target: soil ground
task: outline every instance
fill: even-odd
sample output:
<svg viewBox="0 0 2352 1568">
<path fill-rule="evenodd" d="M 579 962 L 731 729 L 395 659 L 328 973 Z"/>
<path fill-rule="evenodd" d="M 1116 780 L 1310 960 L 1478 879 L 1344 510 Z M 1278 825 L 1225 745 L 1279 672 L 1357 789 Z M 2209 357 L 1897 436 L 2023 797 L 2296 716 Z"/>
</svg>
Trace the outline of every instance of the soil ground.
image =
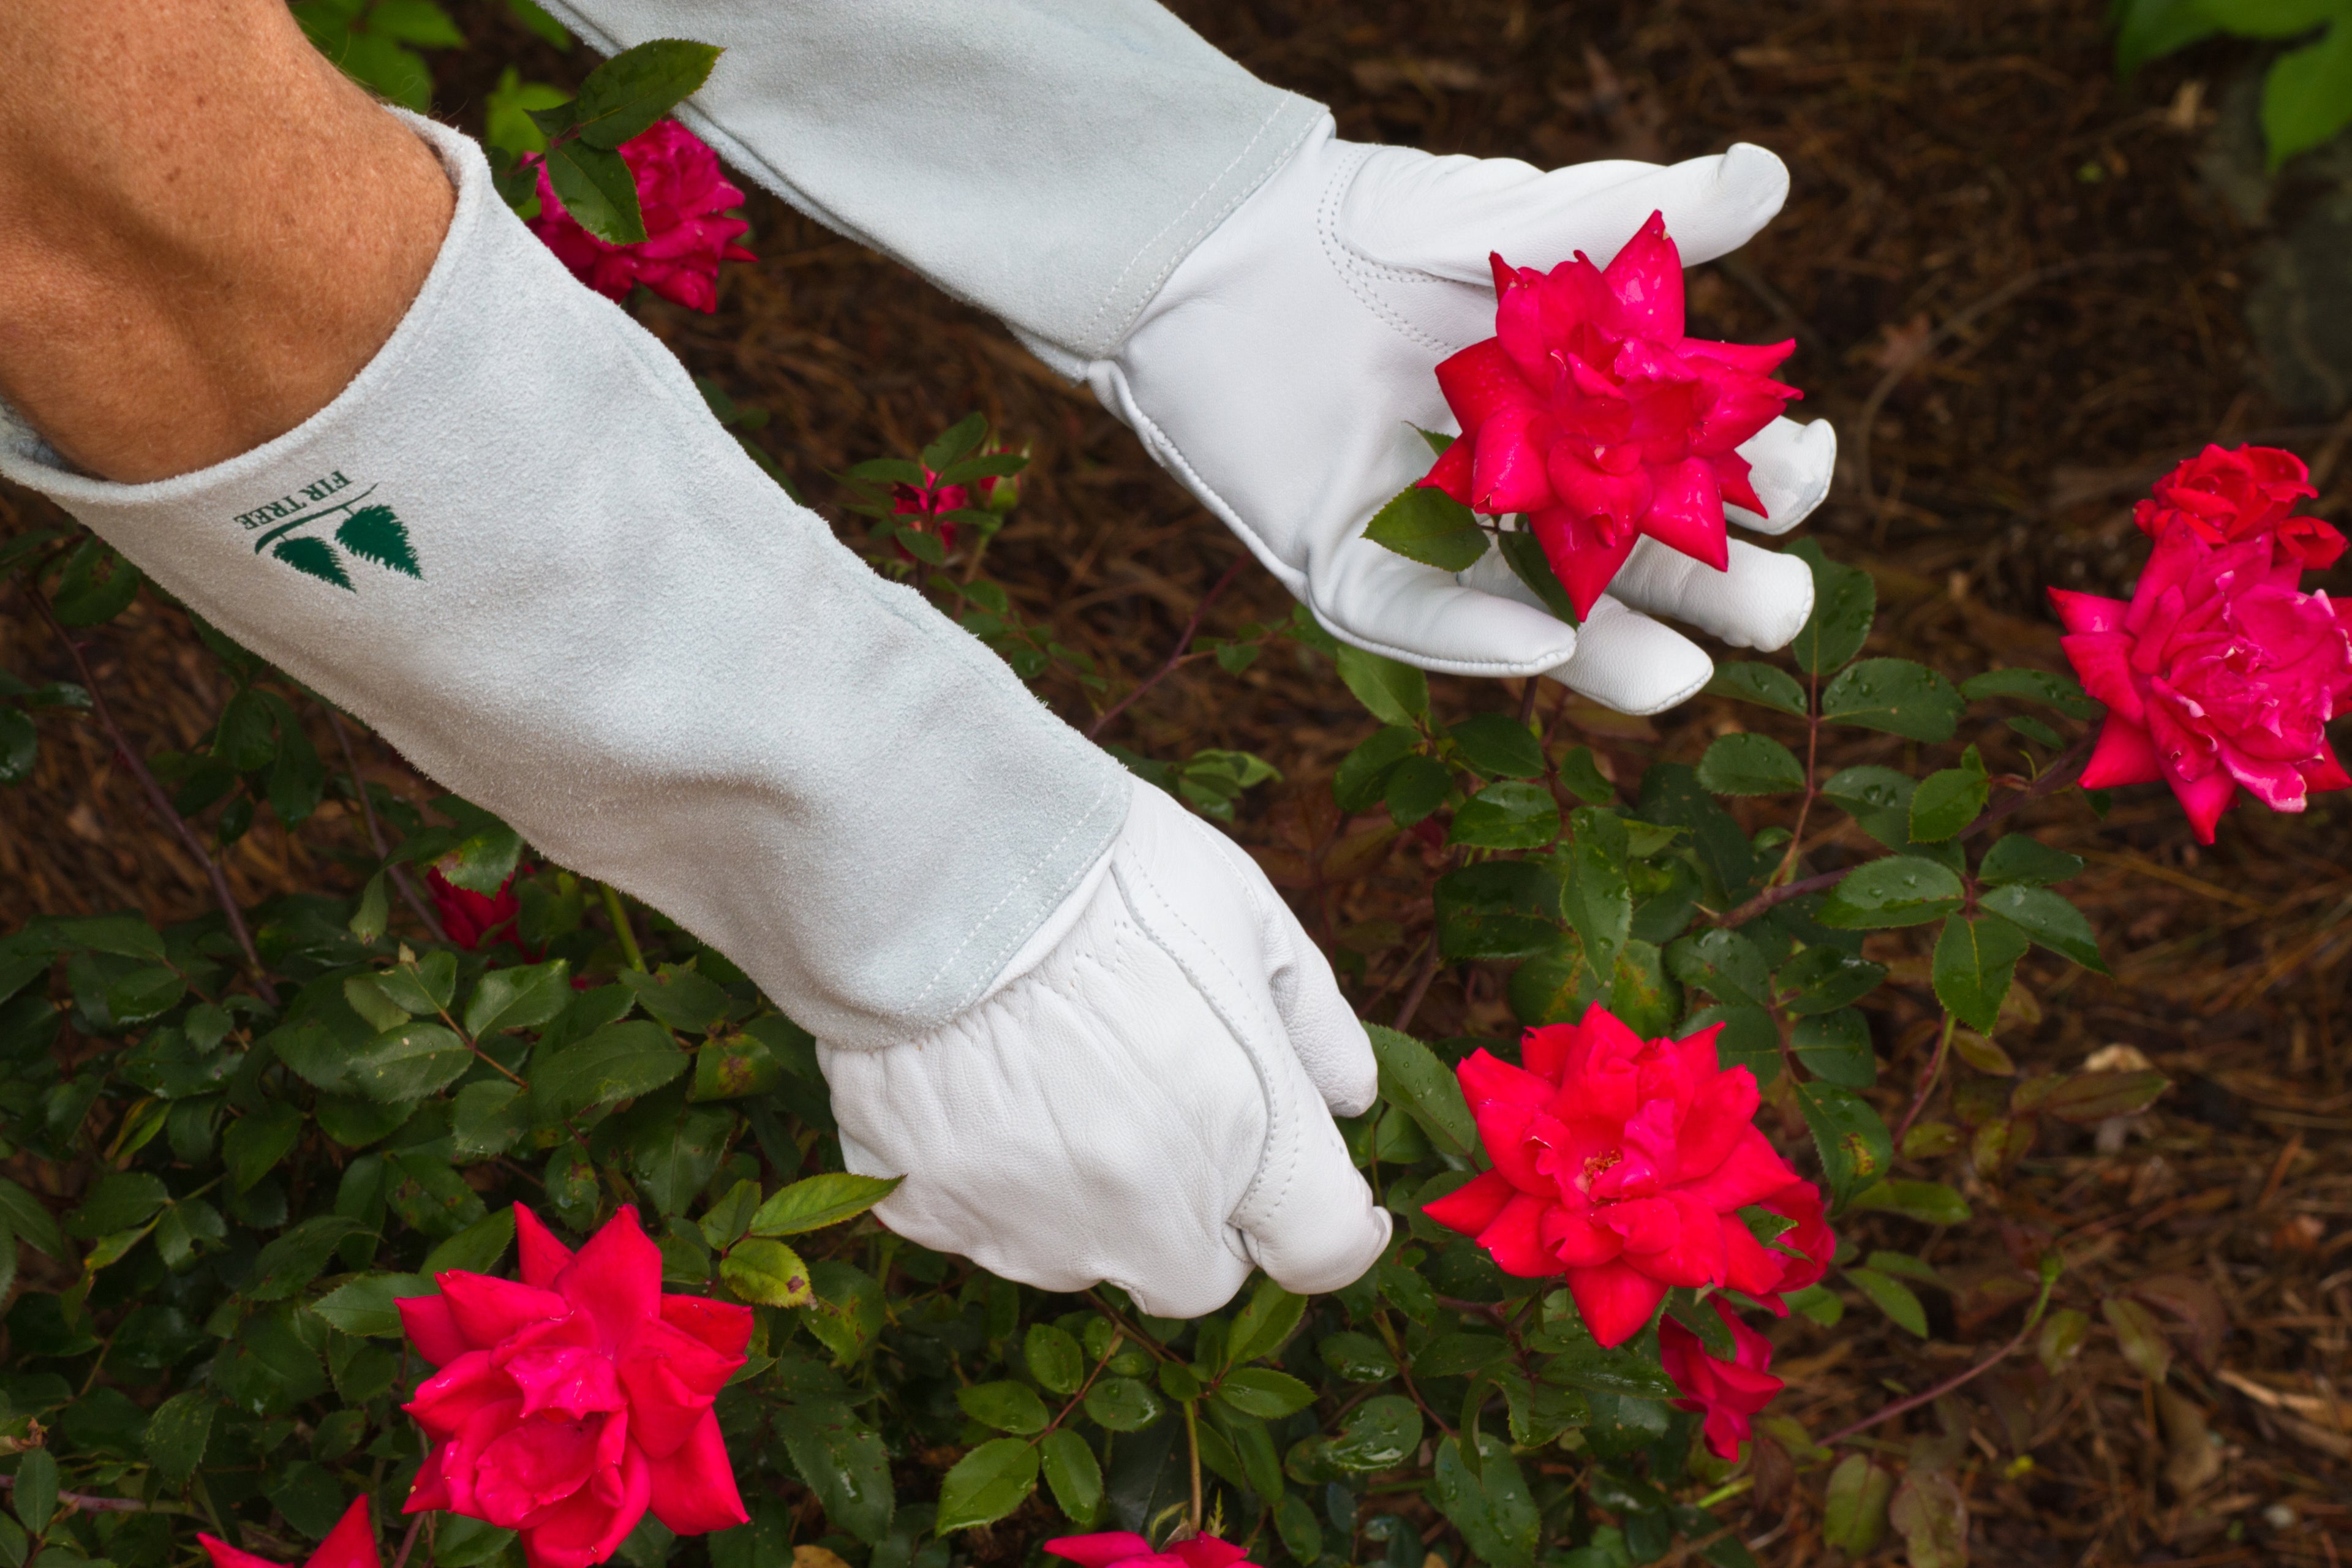
<svg viewBox="0 0 2352 1568">
<path fill-rule="evenodd" d="M 1694 332 L 1754 342 L 1793 335 L 1804 413 L 1836 422 L 1844 455 L 1838 489 L 1811 529 L 1876 576 L 1883 612 L 1872 650 L 1924 658 L 1949 672 L 2058 662 L 2043 584 L 2118 592 L 2137 559 L 2130 499 L 2205 441 L 2280 444 L 2312 463 L 2325 516 L 2352 521 L 2352 423 L 2283 407 L 2267 393 L 2242 314 L 2266 229 L 2230 191 L 2228 107 L 2250 57 L 2230 45 L 2200 49 L 2119 86 L 2095 0 L 1669 0 L 1543 5 L 1517 0 L 1191 0 L 1177 8 L 1264 77 L 1331 102 L 1346 135 L 1551 163 L 1600 157 L 1686 158 L 1749 139 L 1779 151 L 1795 179 L 1786 214 L 1739 257 L 1693 274 Z M 2132 1125 L 2042 1143 L 2003 1189 L 1970 1192 L 1983 1222 L 1925 1248 L 1958 1283 L 2007 1237 L 2057 1236 L 2087 1299 L 2155 1278 L 2203 1281 L 2227 1321 L 2187 1324 L 2161 1396 L 2127 1365 L 2105 1326 L 2063 1377 L 2045 1378 L 2029 1357 L 1973 1386 L 1967 1482 L 1978 1561 L 2021 1564 L 2340 1563 L 2352 1549 L 2352 1058 L 2342 999 L 2352 910 L 2352 805 L 2337 795 L 2294 819 L 2242 804 L 2202 850 L 2169 802 L 2138 791 L 2099 823 L 2075 799 L 2041 809 L 2048 837 L 2093 862 L 2073 890 L 2116 962 L 2111 980 L 2028 960 L 2025 1005 L 2000 1040 L 2023 1070 L 2070 1068 L 2117 1044 L 2146 1054 L 2176 1088 Z M 1087 396 L 1058 384 L 992 323 L 762 195 L 750 205 L 760 263 L 730 269 L 715 317 L 640 301 L 639 313 L 698 372 L 773 416 L 761 440 L 823 508 L 838 499 L 827 473 L 866 457 L 906 452 L 974 407 L 1037 458 L 992 563 L 1024 611 L 1102 662 L 1115 697 L 1155 668 L 1239 549 Z M 50 721 L 38 777 L 0 796 L 0 920 L 128 906 L 178 919 L 205 906 L 204 881 L 87 726 Z M 1369 725 L 1325 667 L 1282 651 L 1236 679 L 1203 660 L 1153 689 L 1104 735 L 1157 758 L 1218 745 L 1258 752 L 1286 775 L 1242 808 L 1241 838 L 1273 844 Z M 1920 1342 L 1855 1315 L 1835 1335 L 1799 1323 L 1779 1332 L 1788 1411 L 1823 1432 L 1967 1360 L 2006 1332 L 1962 1282 Z M 153 747 L 194 747 L 225 694 L 177 615 L 144 603 L 91 647 L 133 737 Z M 562 83 L 583 71 L 482 5 L 456 7 L 477 47 L 440 58 L 443 109 L 472 128 L 499 62 Z M 1648 725 L 1564 711 L 1603 752 L 1695 759 L 1710 738 L 1759 714 L 1702 699 Z M 1363 965 L 1360 997 L 1399 990 L 1389 947 L 1425 876 L 1370 879 L 1339 917 Z M 1771 1563 L 1820 1561 L 1819 1472 L 1750 1498 L 1740 1529 Z M 348 868 L 261 826 L 226 857 L 241 896 L 349 883 Z M 1889 1096 L 1920 1071 L 1932 1005 L 1916 952 L 1898 938 L 1885 955 L 1915 962 L 1878 1018 Z M 1417 1033 L 1493 1034 L 1507 1026 L 1491 979 L 1446 972 L 1420 1007 Z M 15 604 L 0 613 L 0 666 L 33 680 L 67 675 L 61 653 Z M 1248 569 L 1205 618 L 1217 634 L 1286 613 L 1279 587 Z M 1517 691 L 1439 679 L 1438 702 L 1454 715 L 1517 701 Z M 417 799 L 432 792 L 369 742 L 368 772 Z M 2281 222 L 2313 194 L 2291 168 L 2263 216 Z M 0 527 L 41 521 L 40 502 L 0 491 Z M 1895 742 L 1850 738 L 1839 762 L 1882 758 Z M 1048 695 L 1083 723 L 1089 701 L 1074 685 Z"/>
</svg>

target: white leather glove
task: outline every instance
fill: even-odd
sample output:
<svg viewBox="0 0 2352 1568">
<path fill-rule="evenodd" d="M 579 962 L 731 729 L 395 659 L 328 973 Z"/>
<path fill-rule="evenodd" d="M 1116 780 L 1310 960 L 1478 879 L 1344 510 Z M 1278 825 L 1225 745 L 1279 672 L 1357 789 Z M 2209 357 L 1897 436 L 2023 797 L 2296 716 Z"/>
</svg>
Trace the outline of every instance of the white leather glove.
<svg viewBox="0 0 2352 1568">
<path fill-rule="evenodd" d="M 331 404 L 286 436 L 216 466 L 154 484 L 114 485 L 79 473 L 0 407 L 0 473 L 52 496 L 213 624 L 380 730 L 425 774 L 504 817 L 551 858 L 642 898 L 728 955 L 822 1042 L 857 1167 L 910 1177 L 882 1211 L 919 1239 L 1055 1289 L 1115 1279 L 1154 1312 L 1210 1310 L 1239 1286 L 1253 1255 L 1294 1289 L 1332 1289 L 1361 1271 L 1388 1235 L 1325 1107 L 1361 1110 L 1373 1097 L 1373 1059 L 1325 963 L 1248 858 L 1051 715 L 999 658 L 906 588 L 880 579 L 757 468 L 711 416 L 681 365 L 621 310 L 578 284 L 499 200 L 478 147 L 450 130 L 411 118 L 458 186 L 451 226 L 423 289 L 386 345 Z"/>
<path fill-rule="evenodd" d="M 1458 433 L 1432 373 L 1439 360 L 1495 332 L 1490 250 L 1516 265 L 1548 268 L 1581 249 L 1601 267 L 1658 210 L 1688 265 L 1737 249 L 1780 208 L 1789 181 L 1779 159 L 1751 144 L 1669 167 L 1607 161 L 1544 173 L 1516 160 L 1449 157 L 1338 141 L 1329 120 L 1178 266 L 1114 353 L 1079 366 L 1105 405 L 1342 640 L 1436 671 L 1492 676 L 1547 673 L 1612 709 L 1649 714 L 1688 698 L 1708 679 L 1712 664 L 1696 644 L 1638 611 L 1676 617 L 1738 647 L 1778 649 L 1799 631 L 1812 605 L 1811 576 L 1803 563 L 1733 540 L 1721 574 L 1645 538 L 1580 632 L 1547 614 L 1493 552 L 1457 581 L 1362 538 L 1373 512 L 1430 468 L 1431 453 L 1412 426 Z M 1740 447 L 1769 517 L 1727 507 L 1731 521 L 1775 535 L 1799 523 L 1826 494 L 1835 454 L 1831 426 L 1780 419 Z"/>
<path fill-rule="evenodd" d="M 1380 1256 L 1391 1232 L 1331 1120 L 1368 1109 L 1377 1089 L 1375 1058 L 1328 966 L 1251 858 L 1157 789 L 1142 787 L 1110 852 L 977 1006 L 941 1028 L 892 1047 L 862 1051 L 819 1044 L 851 1170 L 908 1178 L 877 1211 L 894 1231 L 1044 1289 L 1068 1291 L 1108 1279 L 1157 1316 L 1197 1316 L 1228 1300 L 1255 1264 L 1295 1292 L 1328 1291 L 1351 1282 Z"/>
</svg>

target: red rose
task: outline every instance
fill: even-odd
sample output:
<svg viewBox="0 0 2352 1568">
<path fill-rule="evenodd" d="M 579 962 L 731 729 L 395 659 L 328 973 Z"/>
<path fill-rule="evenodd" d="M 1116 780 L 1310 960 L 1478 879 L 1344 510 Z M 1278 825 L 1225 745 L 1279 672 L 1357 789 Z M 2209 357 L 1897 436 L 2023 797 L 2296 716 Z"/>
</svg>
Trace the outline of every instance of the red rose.
<svg viewBox="0 0 2352 1568">
<path fill-rule="evenodd" d="M 2230 451 L 2210 443 L 2200 455 L 2185 461 L 2154 485 L 2151 497 L 2136 503 L 2134 521 L 2152 540 L 2159 539 L 2168 526 L 2179 521 L 2208 544 L 2218 545 L 2268 534 L 2279 553 L 2314 570 L 2331 566 L 2347 547 L 2343 534 L 2316 518 L 2289 516 L 2298 500 L 2316 498 L 2305 464 L 2292 453 L 2277 448 L 2246 446 Z"/>
<path fill-rule="evenodd" d="M 610 299 L 622 300 L 638 281 L 677 304 L 706 312 L 716 310 L 716 279 L 720 260 L 754 260 L 752 254 L 732 242 L 751 227 L 743 219 L 719 216 L 743 204 L 744 194 L 723 177 L 716 153 L 679 122 L 665 119 L 617 149 L 635 178 L 646 239 L 618 246 L 593 237 L 565 210 L 551 185 L 542 158 L 537 176 L 541 212 L 530 226 L 577 278 Z"/>
<path fill-rule="evenodd" d="M 1660 1356 L 1664 1370 L 1686 1396 L 1671 1402 L 1679 1409 L 1705 1413 L 1704 1434 L 1708 1448 L 1724 1460 L 1737 1459 L 1741 1443 L 1750 1436 L 1752 1419 L 1786 1384 L 1768 1373 L 1772 1350 L 1763 1337 L 1740 1321 L 1719 1296 L 1710 1301 L 1733 1337 L 1736 1358 L 1726 1362 L 1710 1353 L 1698 1335 L 1669 1317 L 1660 1327 Z"/>
<path fill-rule="evenodd" d="M 1422 481 L 1483 514 L 1525 513 L 1580 616 L 1588 613 L 1643 533 L 1722 571 L 1728 562 L 1724 502 L 1765 513 L 1737 448 L 1802 394 L 1767 376 L 1791 352 L 1792 342 L 1759 348 L 1685 337 L 1684 282 L 1678 253 L 1656 212 L 1602 272 L 1581 253 L 1547 274 L 1492 258 L 1498 297 L 1496 335 L 1450 357 L 1436 368 L 1441 388 L 1463 431 Z"/>
<path fill-rule="evenodd" d="M 369 1500 L 365 1496 L 356 1499 L 301 1568 L 380 1568 L 381 1562 L 370 1517 Z M 243 1551 L 214 1536 L 200 1532 L 196 1539 L 208 1553 L 213 1568 L 279 1568 L 268 1560 Z"/>
<path fill-rule="evenodd" d="M 447 939 L 460 948 L 472 952 L 513 924 L 519 919 L 519 899 L 511 889 L 516 877 L 526 873 L 528 868 L 519 865 L 493 895 L 485 895 L 459 887 L 449 881 L 437 863 L 427 867 L 425 881 Z M 507 938 L 520 947 L 520 940 L 509 931 Z"/>
<path fill-rule="evenodd" d="M 1760 1205 L 1794 1223 L 1772 1243 L 1781 1270 L 1779 1281 L 1768 1290 L 1746 1292 L 1778 1316 L 1786 1316 L 1788 1309 L 1782 1297 L 1817 1284 L 1825 1275 L 1835 1252 L 1836 1239 L 1825 1219 L 1825 1208 L 1820 1189 L 1810 1182 L 1800 1181 L 1760 1201 Z"/>
<path fill-rule="evenodd" d="M 1529 1029 L 1521 1040 L 1524 1067 L 1511 1067 L 1481 1048 L 1462 1063 L 1457 1074 L 1495 1169 L 1423 1208 L 1433 1220 L 1475 1237 L 1505 1271 L 1526 1278 L 1561 1274 L 1596 1341 L 1613 1347 L 1642 1329 L 1672 1287 L 1727 1286 L 1759 1297 L 1780 1289 L 1787 1257 L 1759 1243 L 1736 1211 L 1781 1194 L 1798 1176 L 1752 1124 L 1760 1096 L 1747 1068 L 1718 1068 L 1716 1025 L 1685 1039 L 1645 1042 L 1597 1005 L 1577 1025 Z"/>
<path fill-rule="evenodd" d="M 661 1255 L 625 1206 L 573 1257 L 525 1208 L 515 1206 L 522 1282 L 456 1270 L 438 1275 L 441 1294 L 399 1300 L 404 1327 L 421 1356 L 440 1369 L 404 1407 L 434 1442 L 404 1510 L 446 1510 L 520 1531 L 530 1568 L 585 1568 L 608 1557 L 648 1510 L 679 1535 L 724 1529 L 747 1521 L 711 1402 L 744 1360 L 753 1318 L 748 1307 L 660 1292 Z"/>
<path fill-rule="evenodd" d="M 2302 812 L 2309 792 L 2342 789 L 2352 784 L 2329 745 L 2325 728 L 2352 680 L 2352 648 L 2343 615 L 2325 595 L 2298 592 L 2299 566 L 2291 552 L 2275 552 L 2267 535 L 2211 548 L 2193 526 L 2174 522 L 2161 535 L 2129 602 L 2052 588 L 2050 596 L 2068 634 L 2061 643 L 2088 693 L 2109 708 L 2081 782 L 2090 789 L 2162 781 L 2173 788 L 2201 843 L 2212 843 L 2216 821 L 2242 785 L 2277 811 Z"/>
<path fill-rule="evenodd" d="M 1245 1550 L 1212 1536 L 1197 1535 L 1171 1543 L 1163 1551 L 1155 1551 L 1144 1536 L 1128 1531 L 1108 1531 L 1079 1536 L 1055 1538 L 1045 1542 L 1045 1552 L 1081 1564 L 1081 1568 L 1253 1568 L 1243 1561 Z"/>
</svg>

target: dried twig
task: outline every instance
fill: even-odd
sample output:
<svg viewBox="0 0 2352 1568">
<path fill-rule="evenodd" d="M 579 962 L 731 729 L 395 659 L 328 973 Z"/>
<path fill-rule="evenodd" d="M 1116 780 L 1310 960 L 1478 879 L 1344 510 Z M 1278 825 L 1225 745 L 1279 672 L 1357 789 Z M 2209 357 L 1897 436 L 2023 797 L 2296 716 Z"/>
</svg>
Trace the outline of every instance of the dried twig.
<svg viewBox="0 0 2352 1568">
<path fill-rule="evenodd" d="M 136 1500 L 61 1490 L 56 1494 L 58 1503 L 89 1512 L 151 1512 L 194 1515 L 194 1510 L 180 1505 L 160 1502 L 149 1503 Z M 0 1488 L 13 1491 L 16 1482 L 15 1476 L 0 1475 Z"/>
<path fill-rule="evenodd" d="M 369 838 L 379 861 L 387 861 L 391 851 L 375 813 L 347 730 L 332 703 L 320 703 L 338 741 L 359 800 Z M 436 941 L 446 941 L 446 933 L 436 915 L 419 894 L 404 866 L 387 866 L 391 879 L 408 907 Z"/>
<path fill-rule="evenodd" d="M 93 713 L 157 814 L 205 870 L 215 900 L 235 939 L 247 960 L 257 993 L 274 1009 L 278 1004 L 278 997 L 263 967 L 249 931 L 221 866 L 208 852 L 129 742 L 104 695 L 83 652 L 57 616 L 37 582 L 24 582 L 23 592 L 70 656 L 91 702 Z"/>
</svg>

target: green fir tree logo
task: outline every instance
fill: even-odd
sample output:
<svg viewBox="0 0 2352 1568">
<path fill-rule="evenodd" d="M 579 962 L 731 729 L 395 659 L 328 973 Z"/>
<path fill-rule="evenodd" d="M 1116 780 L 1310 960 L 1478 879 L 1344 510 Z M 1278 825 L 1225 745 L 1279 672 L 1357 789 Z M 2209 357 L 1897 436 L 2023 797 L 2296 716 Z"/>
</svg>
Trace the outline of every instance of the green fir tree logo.
<svg viewBox="0 0 2352 1568">
<path fill-rule="evenodd" d="M 274 522 L 256 540 L 255 553 L 268 552 L 300 573 L 349 592 L 357 592 L 345 555 L 421 581 L 423 571 L 406 527 L 390 506 L 381 503 L 364 504 L 374 492 L 373 485 L 351 500 L 326 506 L 304 505 L 347 485 L 340 472 L 306 489 L 301 498 L 290 497 L 236 520 L 247 528 Z M 298 531 L 339 517 L 331 533 Z"/>
</svg>

